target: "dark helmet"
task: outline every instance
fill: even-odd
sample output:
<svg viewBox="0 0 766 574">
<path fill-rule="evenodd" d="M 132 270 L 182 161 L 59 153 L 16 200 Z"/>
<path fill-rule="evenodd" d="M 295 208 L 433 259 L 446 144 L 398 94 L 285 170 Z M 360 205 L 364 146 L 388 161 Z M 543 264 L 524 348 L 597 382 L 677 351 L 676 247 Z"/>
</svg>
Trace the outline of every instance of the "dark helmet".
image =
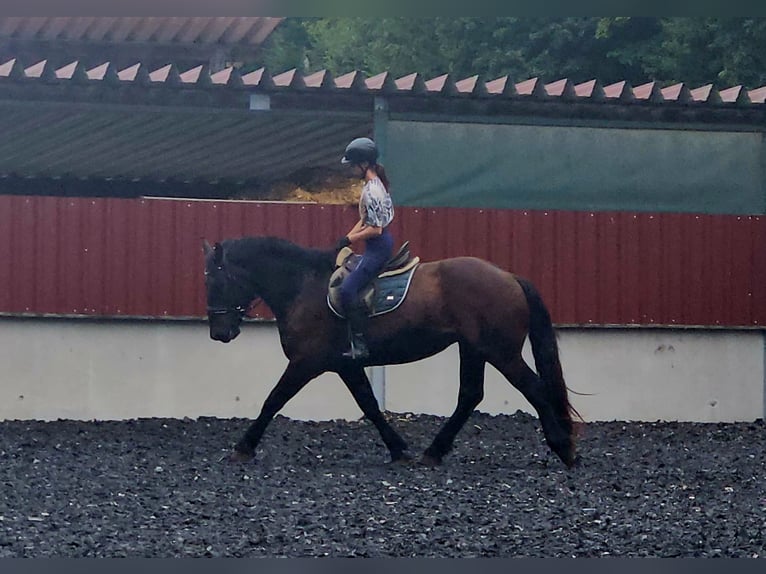
<svg viewBox="0 0 766 574">
<path fill-rule="evenodd" d="M 353 164 L 369 163 L 374 164 L 377 162 L 378 152 L 376 144 L 369 138 L 364 137 L 354 139 L 347 145 L 344 155 L 341 160 L 341 163 L 346 164 L 352 163 Z"/>
</svg>

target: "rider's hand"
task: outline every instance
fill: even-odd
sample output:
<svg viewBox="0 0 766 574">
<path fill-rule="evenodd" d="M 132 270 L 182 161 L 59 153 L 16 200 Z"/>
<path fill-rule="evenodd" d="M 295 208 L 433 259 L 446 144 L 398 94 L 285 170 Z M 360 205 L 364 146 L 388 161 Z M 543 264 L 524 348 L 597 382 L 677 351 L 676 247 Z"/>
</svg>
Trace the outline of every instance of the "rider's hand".
<svg viewBox="0 0 766 574">
<path fill-rule="evenodd" d="M 345 247 L 350 246 L 352 242 L 351 241 L 348 237 L 349 236 L 344 236 L 338 240 L 335 246 L 335 251 L 339 251 Z"/>
</svg>

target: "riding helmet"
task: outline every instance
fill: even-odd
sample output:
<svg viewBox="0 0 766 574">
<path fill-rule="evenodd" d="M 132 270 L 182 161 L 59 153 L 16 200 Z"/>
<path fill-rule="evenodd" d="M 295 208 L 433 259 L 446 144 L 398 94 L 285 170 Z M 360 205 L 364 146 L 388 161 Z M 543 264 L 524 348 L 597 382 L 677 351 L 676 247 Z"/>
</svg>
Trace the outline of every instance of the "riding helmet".
<svg viewBox="0 0 766 574">
<path fill-rule="evenodd" d="M 364 137 L 354 139 L 347 145 L 344 155 L 341 160 L 341 163 L 346 164 L 350 163 L 359 164 L 366 162 L 372 164 L 377 163 L 378 154 L 377 145 L 369 138 Z"/>
</svg>

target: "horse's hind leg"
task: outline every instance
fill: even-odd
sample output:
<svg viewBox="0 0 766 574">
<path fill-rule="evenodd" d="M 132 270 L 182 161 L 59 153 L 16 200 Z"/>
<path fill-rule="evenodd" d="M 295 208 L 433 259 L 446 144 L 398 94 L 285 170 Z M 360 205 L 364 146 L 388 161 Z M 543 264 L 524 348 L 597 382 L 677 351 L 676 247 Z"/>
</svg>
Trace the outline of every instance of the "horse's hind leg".
<svg viewBox="0 0 766 574">
<path fill-rule="evenodd" d="M 521 392 L 537 412 L 547 444 L 560 459 L 568 466 L 572 465 L 573 449 L 571 426 L 567 427 L 557 414 L 552 393 L 534 371 L 526 363 L 520 354 L 508 361 L 490 361 L 508 380 L 511 384 Z"/>
<path fill-rule="evenodd" d="M 455 437 L 483 398 L 484 394 L 484 380 L 485 360 L 479 352 L 466 344 L 460 343 L 460 383 L 457 407 L 451 416 L 438 433 L 423 455 L 423 462 L 430 465 L 440 464 L 444 455 L 452 448 Z"/>
<path fill-rule="evenodd" d="M 392 462 L 406 458 L 407 444 L 395 430 L 388 423 L 380 410 L 369 380 L 362 367 L 348 367 L 339 371 L 338 373 L 367 419 L 373 423 L 379 432 L 383 441 L 389 450 Z"/>
</svg>

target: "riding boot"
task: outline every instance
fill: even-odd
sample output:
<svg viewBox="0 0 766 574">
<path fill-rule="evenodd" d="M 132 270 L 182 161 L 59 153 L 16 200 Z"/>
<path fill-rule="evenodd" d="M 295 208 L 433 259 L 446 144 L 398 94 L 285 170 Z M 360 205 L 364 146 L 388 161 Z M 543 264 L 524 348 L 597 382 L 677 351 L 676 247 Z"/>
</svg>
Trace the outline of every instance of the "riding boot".
<svg viewBox="0 0 766 574">
<path fill-rule="evenodd" d="M 367 323 L 368 315 L 366 307 L 363 303 L 355 303 L 349 307 L 346 313 L 349 326 L 349 341 L 350 349 L 342 354 L 343 356 L 355 360 L 363 360 L 369 356 L 369 351 L 363 334 Z"/>
</svg>

